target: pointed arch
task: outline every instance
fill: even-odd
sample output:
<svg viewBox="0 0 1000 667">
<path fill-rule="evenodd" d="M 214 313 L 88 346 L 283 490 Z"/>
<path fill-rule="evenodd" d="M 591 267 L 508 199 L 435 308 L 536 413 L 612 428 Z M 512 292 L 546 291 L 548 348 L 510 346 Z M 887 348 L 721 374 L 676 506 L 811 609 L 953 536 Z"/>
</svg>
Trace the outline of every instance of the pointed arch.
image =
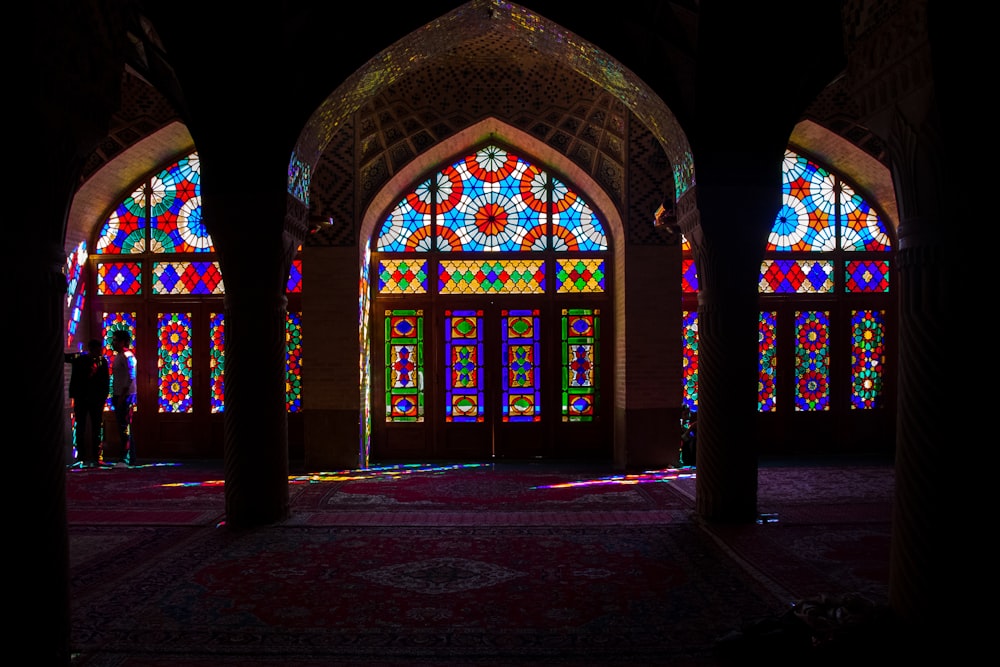
<svg viewBox="0 0 1000 667">
<path fill-rule="evenodd" d="M 623 300 L 615 298 L 615 287 L 624 276 L 624 227 L 620 211 L 600 185 L 567 158 L 531 136 L 493 117 L 471 125 L 412 160 L 378 191 L 363 214 L 359 229 L 361 381 L 361 406 L 381 406 L 362 415 L 361 456 L 367 463 L 374 443 L 404 436 L 408 445 L 431 456 L 461 451 L 472 457 L 483 455 L 464 449 L 430 417 L 424 418 L 424 405 L 435 406 L 434 415 L 447 414 L 443 422 L 464 421 L 483 422 L 483 399 L 493 396 L 485 419 L 541 423 L 540 428 L 577 429 L 576 451 L 600 455 L 600 442 L 611 457 L 611 431 L 619 393 L 611 389 L 624 367 L 624 354 L 606 354 L 601 371 L 601 348 L 615 349 Z M 454 362 L 448 325 L 461 317 L 462 327 L 482 333 L 496 325 L 492 317 L 515 318 L 518 336 L 547 330 L 551 346 L 535 342 L 535 352 L 521 351 L 535 369 L 521 379 L 540 377 L 547 394 L 513 396 L 503 384 L 503 418 L 496 417 L 496 393 L 480 386 L 473 397 L 459 396 L 438 379 L 442 364 Z M 471 238 L 464 227 L 474 215 L 476 197 L 464 193 L 455 201 L 455 188 L 491 191 L 495 185 L 524 216 L 540 215 L 541 223 L 525 226 L 544 230 L 539 245 L 521 239 L 513 245 Z M 496 373 L 497 367 L 477 365 L 493 355 L 489 333 L 479 352 L 470 353 L 476 379 Z M 437 364 L 428 375 L 426 395 L 422 378 L 412 387 L 412 377 L 423 378 L 424 355 L 437 349 Z M 513 455 L 509 431 L 495 437 L 494 456 Z M 426 330 L 428 339 L 399 336 L 389 324 L 404 317 L 407 332 Z M 553 391 L 571 368 L 577 371 L 564 386 L 561 409 Z M 433 208 L 425 204 L 443 198 L 446 214 L 432 223 Z M 447 220 L 454 206 L 467 209 L 462 220 Z M 594 323 L 590 334 L 579 331 L 583 320 Z M 455 418 L 455 410 L 473 410 L 472 417 Z M 569 360 L 556 354 L 560 344 L 571 352 Z M 557 344 L 560 313 L 563 320 L 563 343 Z M 392 276 L 383 287 L 384 267 L 392 267 Z M 580 253 L 589 260 L 559 261 Z M 594 422 L 591 434 L 582 435 L 581 427 Z M 469 251 L 468 259 L 455 259 L 456 251 Z M 493 294 L 520 295 L 502 296 L 494 311 Z M 614 265 L 607 277 L 604 272 L 606 261 Z M 548 185 L 538 190 L 534 176 Z M 454 311 L 454 299 L 466 300 Z M 423 195 L 440 187 L 429 200 Z M 384 330 L 386 339 L 374 344 Z M 374 456 L 386 457 L 384 448 Z"/>
</svg>

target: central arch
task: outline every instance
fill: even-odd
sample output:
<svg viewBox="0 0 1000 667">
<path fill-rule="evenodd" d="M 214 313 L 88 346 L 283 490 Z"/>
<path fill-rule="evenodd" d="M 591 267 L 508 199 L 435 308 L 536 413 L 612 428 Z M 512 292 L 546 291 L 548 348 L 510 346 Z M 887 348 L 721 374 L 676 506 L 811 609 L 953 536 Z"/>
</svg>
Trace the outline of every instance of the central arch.
<svg viewBox="0 0 1000 667">
<path fill-rule="evenodd" d="M 445 166 L 457 156 L 466 155 L 490 143 L 507 147 L 578 192 L 602 223 L 608 246 L 602 254 L 608 270 L 606 291 L 577 301 L 585 312 L 597 311 L 601 329 L 601 393 L 603 397 L 598 419 L 579 421 L 557 413 L 552 389 L 559 371 L 557 332 L 574 310 L 559 307 L 550 287 L 547 296 L 499 296 L 464 294 L 457 297 L 380 298 L 377 288 L 377 257 L 372 263 L 370 308 L 362 308 L 362 368 L 369 369 L 362 381 L 362 404 L 371 406 L 371 454 L 374 461 L 438 458 L 482 459 L 487 458 L 573 458 L 611 460 L 614 448 L 614 417 L 624 381 L 625 358 L 616 342 L 624 334 L 623 300 L 617 296 L 616 286 L 623 284 L 625 272 L 623 223 L 619 210 L 598 182 L 556 150 L 496 118 L 489 118 L 464 129 L 415 158 L 378 192 L 364 214 L 359 235 L 359 261 L 364 276 L 373 251 L 377 254 L 377 236 L 389 210 L 420 181 Z M 454 318 L 467 313 L 486 331 L 482 354 L 495 365 L 500 364 L 500 330 L 514 312 L 535 313 L 541 334 L 539 374 L 546 389 L 544 416 L 514 426 L 486 410 L 484 419 L 453 420 L 453 415 L 442 416 L 445 402 L 456 398 L 445 396 L 442 364 L 448 345 L 443 339 Z M 424 427 L 395 423 L 387 417 L 385 386 L 387 349 L 386 325 L 392 312 L 419 312 L 421 326 L 428 335 L 423 353 L 435 366 L 427 384 L 434 414 L 428 414 Z"/>
</svg>

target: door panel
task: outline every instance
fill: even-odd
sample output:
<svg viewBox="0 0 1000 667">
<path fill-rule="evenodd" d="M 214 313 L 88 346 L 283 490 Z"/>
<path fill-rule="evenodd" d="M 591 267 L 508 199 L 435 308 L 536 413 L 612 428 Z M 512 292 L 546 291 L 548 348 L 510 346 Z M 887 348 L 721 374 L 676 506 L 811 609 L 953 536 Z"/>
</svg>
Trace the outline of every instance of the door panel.
<svg viewBox="0 0 1000 667">
<path fill-rule="evenodd" d="M 411 301 L 405 304 L 395 303 L 374 310 L 381 315 L 373 331 L 373 359 L 372 390 L 373 414 L 371 459 L 381 462 L 398 461 L 426 458 L 432 455 L 433 433 L 426 421 L 433 412 L 428 412 L 427 399 L 427 369 L 433 369 L 425 357 L 425 351 L 434 351 L 428 343 L 434 335 L 421 301 Z"/>
<path fill-rule="evenodd" d="M 599 309 L 546 309 L 544 300 L 522 296 L 514 298 L 447 298 L 447 306 L 437 305 L 434 316 L 419 319 L 420 340 L 409 336 L 419 328 L 417 319 L 400 328 L 398 318 L 409 311 L 398 309 L 375 309 L 385 318 L 375 329 L 386 334 L 375 346 L 374 368 L 384 368 L 373 381 L 373 424 L 372 461 L 380 462 L 408 460 L 579 459 L 610 458 L 612 447 L 606 392 L 602 388 Z M 418 388 L 410 376 L 421 378 Z"/>
<path fill-rule="evenodd" d="M 441 405 L 439 426 L 443 448 L 441 453 L 447 457 L 487 459 L 493 454 L 492 429 L 495 412 L 491 403 L 492 383 L 487 380 L 492 377 L 493 360 L 487 356 L 487 344 L 485 339 L 487 331 L 486 312 L 481 308 L 448 308 L 443 311 L 441 322 L 440 382 L 435 393 L 437 398 L 436 404 Z"/>
<path fill-rule="evenodd" d="M 536 458 L 544 455 L 548 442 L 548 425 L 551 420 L 552 408 L 551 392 L 542 392 L 548 380 L 552 377 L 551 370 L 542 367 L 546 357 L 543 353 L 543 320 L 540 308 L 503 308 L 499 314 L 499 357 L 497 361 L 496 374 L 499 385 L 497 393 L 500 415 L 494 425 L 494 451 L 497 458 Z"/>
</svg>

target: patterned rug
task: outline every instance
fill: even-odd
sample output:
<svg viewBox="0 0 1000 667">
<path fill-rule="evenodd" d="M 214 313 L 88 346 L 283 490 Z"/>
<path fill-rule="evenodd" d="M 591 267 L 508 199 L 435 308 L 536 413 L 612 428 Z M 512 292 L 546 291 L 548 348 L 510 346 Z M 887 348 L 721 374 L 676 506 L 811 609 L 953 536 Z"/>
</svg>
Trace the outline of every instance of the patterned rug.
<svg viewBox="0 0 1000 667">
<path fill-rule="evenodd" d="M 248 531 L 225 530 L 221 464 L 204 464 L 106 470 L 73 470 L 68 476 L 74 664 L 102 667 L 337 665 L 635 665 L 720 665 L 719 639 L 752 621 L 781 615 L 798 597 L 852 591 L 884 597 L 887 574 L 891 468 L 840 471 L 799 468 L 761 469 L 760 506 L 773 514 L 754 526 L 705 527 L 693 514 L 694 469 L 623 476 L 597 470 L 496 466 L 301 474 L 290 478 L 291 517 L 281 524 Z"/>
</svg>

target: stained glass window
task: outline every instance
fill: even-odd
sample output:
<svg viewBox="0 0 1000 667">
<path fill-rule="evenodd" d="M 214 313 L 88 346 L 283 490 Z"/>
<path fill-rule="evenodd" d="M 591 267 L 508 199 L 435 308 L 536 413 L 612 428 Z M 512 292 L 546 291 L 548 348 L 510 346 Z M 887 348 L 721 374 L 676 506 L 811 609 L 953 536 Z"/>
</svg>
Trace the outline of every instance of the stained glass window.
<svg viewBox="0 0 1000 667">
<path fill-rule="evenodd" d="M 830 328 L 829 311 L 795 311 L 795 372 L 796 380 L 795 411 L 824 411 L 829 409 L 830 387 L 829 367 L 830 363 Z"/>
<path fill-rule="evenodd" d="M 789 149 L 782 165 L 782 204 L 775 218 L 758 276 L 762 307 L 759 358 L 760 375 L 758 409 L 764 413 L 779 410 L 782 375 L 776 365 L 779 358 L 794 360 L 794 387 L 787 392 L 795 411 L 828 411 L 835 408 L 874 409 L 881 405 L 879 398 L 884 388 L 884 309 L 856 308 L 889 297 L 891 281 L 891 239 L 881 217 L 855 189 L 838 175 Z M 846 360 L 833 364 L 835 358 L 843 359 L 849 354 L 852 360 L 851 378 L 831 377 L 831 369 L 846 368 Z M 831 298 L 837 295 L 845 304 L 830 310 Z M 862 340 L 873 346 L 872 358 L 866 358 Z M 784 358 L 780 350 L 790 344 L 795 350 Z M 848 323 L 848 312 L 856 313 Z"/>
<path fill-rule="evenodd" d="M 845 183 L 840 183 L 840 213 L 841 247 L 847 251 L 887 251 L 892 245 L 885 227 L 878 215 L 863 198 L 856 194 L 850 186 Z"/>
<path fill-rule="evenodd" d="M 385 311 L 385 378 L 386 422 L 422 422 L 424 417 L 423 358 L 424 334 L 424 318 L 422 310 L 395 309 Z"/>
<path fill-rule="evenodd" d="M 112 212 L 102 226 L 96 246 L 96 253 L 109 254 L 140 254 L 146 251 L 146 234 L 148 226 L 146 207 L 146 192 L 148 185 L 142 184 L 121 202 Z"/>
<path fill-rule="evenodd" d="M 155 262 L 152 266 L 152 294 L 195 294 L 224 294 L 224 287 L 218 262 Z"/>
<path fill-rule="evenodd" d="M 288 312 L 286 318 L 286 405 L 288 412 L 295 413 L 301 411 L 302 389 L 302 314 L 298 312 Z"/>
<path fill-rule="evenodd" d="M 209 339 L 209 357 L 211 408 L 211 413 L 222 413 L 224 407 L 225 349 L 225 337 L 224 314 L 214 312 L 210 314 Z"/>
<path fill-rule="evenodd" d="M 774 293 L 828 293 L 834 290 L 833 265 L 832 261 L 792 260 L 777 259 L 775 260 L 764 260 L 761 265 L 761 276 L 759 284 L 759 290 L 761 294 Z"/>
<path fill-rule="evenodd" d="M 427 251 L 431 250 L 432 208 L 431 181 L 425 181 L 398 203 L 384 222 L 377 243 L 377 250 L 381 252 L 402 252 Z M 456 185 L 460 188 L 462 184 L 445 181 L 437 183 L 437 190 L 440 196 L 446 199 L 452 195 L 450 186 Z M 441 181 L 442 175 L 437 179 Z"/>
<path fill-rule="evenodd" d="M 156 408 L 149 395 L 151 412 L 179 415 L 219 414 L 225 412 L 225 317 L 221 309 L 225 287 L 214 244 L 202 219 L 200 162 L 196 151 L 159 167 L 138 184 L 129 185 L 126 195 L 100 224 L 92 253 L 77 253 L 77 261 L 90 264 L 94 309 L 113 314 L 128 309 L 129 315 L 108 315 L 102 325 L 105 334 L 116 328 L 129 328 L 141 363 L 140 377 L 151 376 L 150 393 L 155 393 Z M 285 287 L 290 311 L 286 328 L 286 407 L 290 413 L 302 410 L 302 336 L 301 313 L 297 311 L 302 285 L 302 259 L 294 256 Z M 136 321 L 149 322 L 154 331 L 148 353 L 143 353 L 135 340 Z M 308 165 L 291 164 L 306 171 L 294 175 L 295 184 L 308 183 Z M 80 280 L 81 288 L 76 291 L 82 311 L 85 280 Z M 75 326 L 67 326 L 67 345 L 71 345 Z M 140 386 L 139 403 L 148 398 Z M 73 266 L 67 263 L 67 278 L 71 279 Z M 108 337 L 108 357 L 113 355 Z"/>
<path fill-rule="evenodd" d="M 84 268 L 87 262 L 88 254 L 86 241 L 82 241 L 67 257 L 66 264 L 64 270 L 67 282 L 67 300 L 66 304 L 69 309 L 66 328 L 66 348 L 72 348 L 76 337 L 76 333 L 81 320 L 86 299 L 86 283 L 84 279 Z M 82 349 L 82 343 L 78 349 Z"/>
<path fill-rule="evenodd" d="M 766 252 L 828 252 L 838 250 L 857 252 L 885 252 L 891 250 L 891 241 L 884 223 L 864 198 L 858 195 L 850 185 L 829 171 L 788 149 L 782 165 L 782 204 L 777 214 L 767 242 Z"/>
<path fill-rule="evenodd" d="M 759 380 L 758 393 L 758 409 L 762 412 L 772 412 L 776 410 L 777 404 L 775 388 L 775 380 L 777 365 L 775 336 L 776 326 L 776 312 L 761 312 L 758 325 L 759 348 L 760 352 L 758 363 Z"/>
<path fill-rule="evenodd" d="M 767 244 L 766 251 L 816 251 L 833 250 L 836 246 L 836 231 L 833 222 L 835 203 L 835 179 L 831 173 L 808 160 L 790 151 L 786 151 L 783 167 L 782 188 L 782 202 Z"/>
<path fill-rule="evenodd" d="M 367 242 L 364 246 L 364 259 L 360 268 L 359 285 L 359 299 L 358 312 L 360 325 L 359 330 L 359 347 L 360 351 L 359 370 L 359 387 L 361 392 L 362 414 L 360 429 L 359 459 L 363 468 L 368 465 L 369 459 L 372 421 L 371 378 L 371 342 L 369 336 L 369 315 L 371 308 L 370 277 L 371 244 Z"/>
<path fill-rule="evenodd" d="M 578 194 L 568 189 L 566 185 L 557 179 L 552 178 L 552 191 L 553 213 L 551 218 L 552 226 L 553 248 L 558 251 L 602 251 L 607 249 L 606 237 L 601 224 L 590 207 L 582 200 Z"/>
<path fill-rule="evenodd" d="M 690 294 L 698 292 L 699 288 L 697 269 L 694 260 L 689 257 L 682 258 L 682 292 Z M 689 253 L 690 248 L 686 249 Z"/>
<path fill-rule="evenodd" d="M 540 333 L 539 310 L 503 310 L 501 334 L 502 338 L 502 357 L 504 368 L 502 384 L 502 418 L 504 422 L 539 421 L 541 416 L 541 378 L 539 372 L 540 354 Z"/>
<path fill-rule="evenodd" d="M 483 359 L 483 310 L 445 310 L 445 357 L 447 366 L 445 388 L 445 422 L 482 422 L 484 418 L 484 374 L 482 369 Z"/>
<path fill-rule="evenodd" d="M 158 411 L 162 413 L 192 413 L 192 332 L 191 313 L 159 313 L 157 318 L 158 352 Z"/>
<path fill-rule="evenodd" d="M 562 403 L 561 408 L 563 421 L 593 421 L 598 414 L 600 383 L 600 313 L 599 309 L 563 309 L 561 323 L 562 375 Z"/>
<path fill-rule="evenodd" d="M 142 293 L 142 262 L 99 262 L 97 266 L 96 278 L 98 295 L 137 295 Z"/>
<path fill-rule="evenodd" d="M 290 269 L 289 278 L 286 287 L 286 291 L 290 293 L 300 293 L 302 290 L 302 260 L 298 258 L 293 260 Z M 299 248 L 299 252 L 301 252 L 301 245 Z"/>
<path fill-rule="evenodd" d="M 438 289 L 440 294 L 484 294 L 488 293 L 519 294 L 543 294 L 545 290 L 545 265 L 543 260 L 517 260 L 441 260 L 439 264 Z"/>
<path fill-rule="evenodd" d="M 112 345 L 112 337 L 115 330 L 125 330 L 130 334 L 132 342 L 132 349 L 136 348 L 137 332 L 137 312 L 131 312 L 104 312 L 102 316 L 102 337 L 104 344 L 104 354 L 109 360 L 113 359 L 116 353 Z M 105 410 L 113 410 L 109 380 L 109 396 L 106 402 Z"/>
<path fill-rule="evenodd" d="M 873 261 L 847 261 L 845 267 L 845 292 L 889 292 L 889 261 L 874 260 Z"/>
<path fill-rule="evenodd" d="M 378 252 L 448 252 L 541 251 L 551 249 L 557 251 L 605 251 L 608 247 L 603 225 L 594 211 L 578 194 L 561 181 L 505 149 L 492 145 L 456 161 L 419 185 L 396 204 L 383 222 L 377 241 Z"/>
<path fill-rule="evenodd" d="M 542 219 L 545 206 L 544 183 L 538 170 L 511 153 L 490 146 L 451 165 L 463 185 L 462 195 L 444 203 L 436 221 L 447 238 L 458 238 L 458 246 L 449 246 L 449 250 L 482 251 L 544 250 L 547 241 Z"/>
<path fill-rule="evenodd" d="M 152 253 L 189 253 L 214 252 L 214 246 L 202 220 L 201 201 L 200 162 L 196 152 L 162 170 L 151 179 L 149 190 L 149 222 Z"/>
<path fill-rule="evenodd" d="M 694 310 L 684 310 L 682 314 L 682 377 L 683 387 L 682 402 L 691 411 L 697 411 L 698 399 L 697 387 L 698 377 L 698 312 Z"/>
<path fill-rule="evenodd" d="M 301 202 L 307 207 L 309 206 L 309 195 L 311 180 L 311 165 L 301 160 L 294 152 L 289 162 L 287 184 L 288 182 L 288 192 Z"/>
<path fill-rule="evenodd" d="M 440 339 L 439 366 L 432 378 L 434 408 L 448 423 L 483 422 L 495 415 L 503 422 L 542 422 L 542 369 L 550 368 L 552 388 L 564 383 L 562 414 L 552 410 L 552 418 L 584 422 L 596 418 L 598 401 L 599 317 L 597 308 L 573 310 L 571 336 L 562 338 L 562 365 L 542 363 L 542 350 L 559 351 L 558 340 L 546 341 L 559 335 L 559 318 L 542 318 L 542 312 L 559 313 L 567 304 L 582 305 L 581 296 L 597 295 L 602 301 L 589 300 L 586 306 L 601 304 L 608 291 L 608 241 L 602 220 L 581 194 L 564 181 L 506 148 L 490 144 L 449 163 L 419 183 L 392 206 L 373 238 L 373 296 L 389 308 L 414 295 L 446 315 L 430 327 Z M 393 336 L 387 320 L 385 421 L 408 419 L 419 406 L 390 379 L 407 381 L 415 360 L 410 342 Z M 490 308 L 481 310 L 474 297 L 487 297 Z M 421 380 L 419 409 L 422 420 L 423 385 Z M 586 321 L 589 334 L 576 331 Z M 407 343 L 401 347 L 392 347 L 400 339 Z M 534 306 L 544 302 L 552 311 Z"/>
<path fill-rule="evenodd" d="M 852 312 L 851 322 L 852 340 L 852 355 L 851 359 L 852 379 L 852 409 L 870 409 L 878 406 L 882 392 L 885 349 L 884 343 L 885 333 L 885 312 L 880 310 L 858 310 Z"/>
<path fill-rule="evenodd" d="M 605 291 L 605 260 L 596 258 L 586 258 L 582 259 L 556 259 L 556 293 L 599 293 Z"/>
<path fill-rule="evenodd" d="M 379 283 L 378 288 L 379 293 L 388 294 L 426 293 L 428 288 L 427 275 L 427 259 L 415 260 L 408 258 L 400 259 L 387 259 L 379 261 L 378 272 Z"/>
</svg>

